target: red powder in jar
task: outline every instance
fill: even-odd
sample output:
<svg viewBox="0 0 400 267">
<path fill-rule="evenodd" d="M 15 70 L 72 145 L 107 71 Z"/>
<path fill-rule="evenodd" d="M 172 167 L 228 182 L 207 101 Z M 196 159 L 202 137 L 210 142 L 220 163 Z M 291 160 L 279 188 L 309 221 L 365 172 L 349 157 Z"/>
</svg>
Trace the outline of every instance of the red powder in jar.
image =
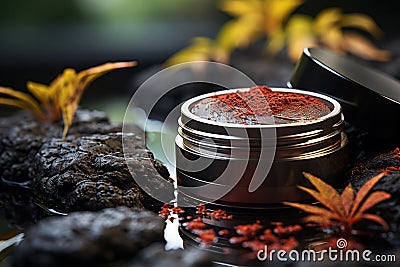
<svg viewBox="0 0 400 267">
<path fill-rule="evenodd" d="M 266 86 L 258 86 L 242 91 L 239 90 L 235 93 L 216 95 L 202 100 L 192 107 L 191 112 L 201 117 L 219 122 L 237 123 L 246 124 L 271 124 L 272 120 L 275 123 L 287 123 L 299 121 L 307 121 L 317 119 L 330 113 L 330 108 L 318 99 L 312 96 L 304 94 L 274 91 Z"/>
</svg>

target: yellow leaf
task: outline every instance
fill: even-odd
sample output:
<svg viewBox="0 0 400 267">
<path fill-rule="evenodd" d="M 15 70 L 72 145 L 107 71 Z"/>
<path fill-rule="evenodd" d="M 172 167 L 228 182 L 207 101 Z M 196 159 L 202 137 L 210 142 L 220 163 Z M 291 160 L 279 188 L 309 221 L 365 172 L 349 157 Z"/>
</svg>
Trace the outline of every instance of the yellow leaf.
<svg viewBox="0 0 400 267">
<path fill-rule="evenodd" d="M 291 17 L 288 22 L 286 28 L 286 32 L 288 36 L 289 41 L 292 41 L 289 39 L 294 39 L 300 37 L 304 35 L 312 35 L 313 33 L 313 22 L 312 17 L 305 15 L 296 14 Z"/>
<path fill-rule="evenodd" d="M 266 47 L 265 48 L 267 53 L 274 55 L 276 54 L 284 48 L 286 39 L 285 33 L 281 30 L 277 31 L 274 32 L 274 33 L 270 35 L 267 41 Z"/>
<path fill-rule="evenodd" d="M 289 58 L 293 61 L 297 61 L 300 56 L 305 48 L 313 47 L 316 46 L 316 41 L 312 31 L 312 18 L 306 15 L 293 15 L 288 22 L 286 28 L 287 41 L 288 49 L 288 54 Z"/>
<path fill-rule="evenodd" d="M 342 31 L 338 28 L 332 28 L 327 30 L 326 30 L 325 34 L 321 35 L 320 38 L 320 42 L 327 48 L 332 51 L 336 53 L 338 53 L 342 52 L 343 48 L 343 36 Z"/>
<path fill-rule="evenodd" d="M 378 26 L 372 18 L 364 14 L 355 13 L 353 14 L 347 14 L 343 16 L 340 22 L 341 26 L 344 27 L 351 27 L 360 29 L 365 31 L 371 34 L 376 37 L 379 37 L 383 35 L 383 33 L 379 26 Z"/>
<path fill-rule="evenodd" d="M 16 91 L 10 88 L 0 87 L 0 93 L 11 98 L 0 97 L 0 104 L 8 105 L 26 109 L 30 111 L 42 119 L 52 122 L 58 121 L 61 115 L 62 115 L 64 125 L 63 138 L 65 137 L 72 123 L 75 112 L 78 106 L 84 91 L 91 82 L 102 75 L 116 69 L 136 66 L 137 62 L 133 61 L 125 62 L 106 63 L 102 65 L 90 68 L 77 73 L 74 69 L 68 68 L 64 70 L 62 74 L 56 77 L 49 86 L 34 82 L 27 82 L 27 87 L 31 94 L 37 98 L 42 105 L 42 108 L 34 98 L 27 94 Z M 47 114 L 42 110 L 43 106 L 46 110 Z"/>
<path fill-rule="evenodd" d="M 236 17 L 237 16 L 250 15 L 254 13 L 258 13 L 263 8 L 262 3 L 262 1 L 258 0 L 224 0 L 219 3 L 219 8 L 223 11 L 231 15 Z"/>
<path fill-rule="evenodd" d="M 318 13 L 314 20 L 313 27 L 313 32 L 319 36 L 323 36 L 325 35 L 327 31 L 329 31 L 333 28 L 339 29 L 340 27 L 339 23 L 343 16 L 341 9 L 337 8 L 328 8 Z"/>
<path fill-rule="evenodd" d="M 264 0 L 265 27 L 265 31 L 267 35 L 273 34 L 275 31 L 280 29 L 285 19 L 287 19 L 292 12 L 304 2 L 304 0 Z"/>
<path fill-rule="evenodd" d="M 288 43 L 288 57 L 294 62 L 295 62 L 299 59 L 303 52 L 305 48 L 310 48 L 315 47 L 317 46 L 317 42 L 313 36 L 308 36 L 304 36 L 299 38 L 292 41 Z"/>
<path fill-rule="evenodd" d="M 386 61 L 390 60 L 391 56 L 390 51 L 378 49 L 372 42 L 365 38 L 357 34 L 351 33 L 344 33 L 343 44 L 344 48 L 345 47 L 347 51 L 367 60 Z"/>
<path fill-rule="evenodd" d="M 169 58 L 165 63 L 166 66 L 170 66 L 187 62 L 194 61 L 206 61 L 212 59 L 212 54 L 214 44 L 212 40 L 208 38 L 202 37 L 197 37 L 192 40 L 192 44 L 190 46 L 183 49 L 179 51 Z"/>
<path fill-rule="evenodd" d="M 25 93 L 14 90 L 10 88 L 2 87 L 0 87 L 0 94 L 2 94 L 11 97 L 11 99 L 3 98 L 2 96 L 1 104 L 3 104 L 17 107 L 28 110 L 37 116 L 42 119 L 46 116 L 38 103 L 38 102 L 29 95 Z"/>
<path fill-rule="evenodd" d="M 248 46 L 249 44 L 262 37 L 262 31 L 260 31 L 259 24 L 262 18 L 255 16 L 253 17 L 248 17 L 226 23 L 221 29 L 216 40 L 216 44 L 222 48 L 229 53 L 236 48 L 242 48 Z"/>
<path fill-rule="evenodd" d="M 29 92 L 41 102 L 45 108 L 47 112 L 50 112 L 52 97 L 52 93 L 54 93 L 50 90 L 49 86 L 42 84 L 30 81 L 28 81 L 26 85 Z"/>
<path fill-rule="evenodd" d="M 72 123 L 74 115 L 77 109 L 83 93 L 89 84 L 99 77 L 113 70 L 121 68 L 132 67 L 136 65 L 136 62 L 117 62 L 115 63 L 107 63 L 81 71 L 82 72 L 77 73 L 72 69 L 68 69 L 64 70 L 63 74 L 58 78 L 56 83 L 53 85 L 58 96 L 58 101 L 57 101 L 62 113 L 64 125 L 63 137 L 64 139 Z"/>
<path fill-rule="evenodd" d="M 77 77 L 79 86 L 79 90 L 84 90 L 92 81 L 105 74 L 113 70 L 118 69 L 130 67 L 133 67 L 137 65 L 137 61 L 130 61 L 128 62 L 123 62 L 107 63 L 94 67 L 79 72 Z"/>
<path fill-rule="evenodd" d="M 74 69 L 65 69 L 62 75 L 57 79 L 58 83 L 54 84 L 56 89 L 58 98 L 58 104 L 61 110 L 64 126 L 63 134 L 63 138 L 65 138 L 69 128 L 72 123 L 74 114 L 77 108 L 78 104 L 75 100 L 80 99 L 77 90 L 77 75 Z"/>
</svg>

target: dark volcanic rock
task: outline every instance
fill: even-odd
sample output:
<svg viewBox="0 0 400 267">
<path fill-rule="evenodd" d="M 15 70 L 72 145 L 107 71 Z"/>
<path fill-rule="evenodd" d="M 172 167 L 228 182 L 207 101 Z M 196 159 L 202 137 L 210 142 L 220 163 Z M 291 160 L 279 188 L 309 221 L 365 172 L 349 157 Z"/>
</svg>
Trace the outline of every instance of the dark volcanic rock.
<svg viewBox="0 0 400 267">
<path fill-rule="evenodd" d="M 138 251 L 154 242 L 163 240 L 164 221 L 153 212 L 134 210 L 124 207 L 106 209 L 96 212 L 74 212 L 64 217 L 53 217 L 45 219 L 28 229 L 24 241 L 13 250 L 12 258 L 13 266 L 122 266 L 122 263 L 132 258 Z"/>
<path fill-rule="evenodd" d="M 400 193 L 400 158 L 396 150 L 391 150 L 379 154 L 364 162 L 356 165 L 350 172 L 350 181 L 356 189 L 359 189 L 364 183 L 384 170 L 389 170 L 388 175 L 380 180 L 374 188 L 374 190 L 384 190 L 392 195 L 391 199 L 381 203 L 371 209 L 371 213 L 375 213 L 381 216 L 390 224 L 391 228 L 395 233 L 394 238 L 390 238 L 390 241 L 400 245 Z M 399 168 L 395 171 L 392 167 Z"/>
<path fill-rule="evenodd" d="M 146 149 L 144 141 L 144 134 L 141 130 L 137 129 L 129 135 L 128 141 L 134 144 L 129 160 L 132 172 L 130 173 L 126 164 L 122 147 L 122 140 L 121 125 L 111 124 L 102 112 L 83 110 L 78 110 L 75 120 L 66 139 L 61 139 L 62 124 L 51 125 L 40 122 L 25 113 L 20 113 L 13 117 L 0 120 L 0 135 L 1 139 L 0 154 L 0 188 L 12 185 L 33 189 L 34 201 L 49 208 L 64 212 L 76 210 L 96 210 L 107 207 L 125 206 L 141 208 L 143 195 L 132 177 L 144 177 L 156 182 L 168 178 L 169 174 L 165 166 L 155 161 L 151 152 Z M 164 190 L 170 190 L 172 195 L 172 184 Z"/>
<path fill-rule="evenodd" d="M 61 137 L 63 128 L 62 123 L 49 124 L 39 120 L 29 113 L 19 111 L 16 115 L 0 119 L 0 136 L 1 140 L 0 147 L 0 176 L 3 183 L 10 184 L 18 183 L 18 185 L 27 185 L 30 181 L 29 172 L 32 167 L 32 162 L 36 154 L 42 145 L 52 139 Z M 121 132 L 121 126 L 110 123 L 104 112 L 84 110 L 78 110 L 75 115 L 74 122 L 68 134 L 69 137 L 76 137 L 94 134 L 103 134 Z"/>
<path fill-rule="evenodd" d="M 15 190 L 0 191 L 0 216 L 2 216 L 7 220 L 7 224 L 12 228 L 22 231 L 29 226 L 35 223 L 40 219 L 48 215 L 46 211 L 41 208 L 34 203 L 32 193 L 29 189 L 19 189 Z"/>
<path fill-rule="evenodd" d="M 32 172 L 32 188 L 38 201 L 51 208 L 63 210 L 95 210 L 105 207 L 112 207 L 120 205 L 132 207 L 139 207 L 141 194 L 139 189 L 132 178 L 125 164 L 122 149 L 121 133 L 111 133 L 106 135 L 94 134 L 90 136 L 77 137 L 69 137 L 65 140 L 53 139 L 43 144 L 34 159 L 34 166 Z M 147 150 L 142 148 L 137 153 L 139 154 L 137 160 L 142 163 L 143 168 L 137 170 L 137 175 L 151 174 L 158 175 L 149 158 Z M 142 136 L 134 136 L 138 141 Z"/>
<path fill-rule="evenodd" d="M 155 243 L 150 246 L 142 250 L 127 267 L 148 267 L 146 266 L 159 267 L 173 266 L 176 267 L 206 267 L 219 266 L 215 264 L 213 262 L 214 257 L 209 253 L 204 250 L 200 250 L 193 247 L 188 247 L 183 250 L 165 251 L 164 244 L 159 243 Z"/>
</svg>

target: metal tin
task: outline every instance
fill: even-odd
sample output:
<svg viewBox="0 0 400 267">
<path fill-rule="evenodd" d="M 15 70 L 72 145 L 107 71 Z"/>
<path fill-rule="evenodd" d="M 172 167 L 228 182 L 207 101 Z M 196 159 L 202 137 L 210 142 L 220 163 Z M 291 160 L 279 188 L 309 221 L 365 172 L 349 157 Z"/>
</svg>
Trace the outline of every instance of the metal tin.
<svg viewBox="0 0 400 267">
<path fill-rule="evenodd" d="M 400 88 L 400 82 L 386 74 L 366 66 L 348 57 L 341 55 L 319 48 L 306 48 L 296 65 L 293 75 L 288 83 L 288 87 L 298 88 L 321 93 L 330 96 L 338 101 L 342 105 L 344 114 L 346 121 L 360 129 L 364 130 L 379 139 L 397 139 L 399 134 L 394 130 L 395 126 L 400 124 Z"/>
<path fill-rule="evenodd" d="M 197 187 L 203 185 L 210 185 L 216 188 L 231 186 L 215 182 L 219 175 L 229 167 L 234 169 L 238 166 L 246 166 L 242 175 L 239 182 L 224 196 L 212 203 L 226 207 L 241 208 L 264 208 L 280 206 L 283 201 L 310 201 L 309 196 L 297 188 L 298 184 L 310 186 L 301 172 L 308 172 L 320 177 L 332 185 L 342 185 L 341 177 L 347 162 L 347 136 L 343 133 L 344 121 L 340 104 L 335 100 L 327 96 L 316 93 L 293 89 L 283 88 L 271 88 L 274 91 L 303 94 L 312 96 L 320 100 L 330 108 L 331 112 L 323 117 L 310 121 L 280 124 L 272 124 L 250 125 L 227 123 L 218 123 L 201 118 L 190 111 L 193 106 L 201 100 L 210 96 L 231 93 L 246 89 L 231 89 L 202 95 L 186 101 L 182 106 L 178 132 L 176 139 L 176 169 L 179 193 L 188 198 L 201 201 L 210 201 L 203 196 L 201 191 L 195 195 L 186 192 L 184 188 Z M 260 187 L 253 192 L 249 192 L 249 185 L 256 167 L 260 164 L 267 163 L 264 158 L 260 158 L 260 151 L 270 149 L 268 140 L 260 140 L 260 133 L 269 130 L 276 130 L 275 154 L 271 162 L 271 168 Z M 211 162 L 207 168 L 197 170 L 196 159 L 205 159 Z M 242 156 L 243 149 L 247 149 L 246 145 L 250 146 L 250 155 Z"/>
</svg>

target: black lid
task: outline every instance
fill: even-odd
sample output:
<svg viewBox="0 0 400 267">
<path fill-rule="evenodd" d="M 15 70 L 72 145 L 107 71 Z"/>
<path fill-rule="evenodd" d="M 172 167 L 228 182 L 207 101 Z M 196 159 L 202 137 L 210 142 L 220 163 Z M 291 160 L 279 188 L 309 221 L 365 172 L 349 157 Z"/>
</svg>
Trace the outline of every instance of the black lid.
<svg viewBox="0 0 400 267">
<path fill-rule="evenodd" d="M 400 124 L 400 82 L 388 75 L 363 65 L 356 61 L 347 57 L 319 48 L 305 48 L 303 53 L 296 66 L 293 74 L 288 84 L 289 87 L 314 91 L 330 96 L 335 99 L 342 105 L 344 117 L 347 122 L 380 138 L 398 138 L 399 134 L 395 132 Z"/>
</svg>

